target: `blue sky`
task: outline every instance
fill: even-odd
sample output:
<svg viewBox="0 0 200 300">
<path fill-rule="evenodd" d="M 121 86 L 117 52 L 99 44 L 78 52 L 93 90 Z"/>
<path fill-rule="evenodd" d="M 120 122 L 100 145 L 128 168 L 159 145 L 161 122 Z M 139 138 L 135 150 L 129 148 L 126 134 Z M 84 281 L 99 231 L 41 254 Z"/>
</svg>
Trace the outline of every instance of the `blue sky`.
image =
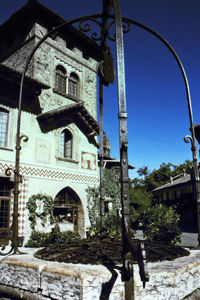
<svg viewBox="0 0 200 300">
<path fill-rule="evenodd" d="M 182 76 L 175 60 L 163 44 L 150 34 L 139 28 L 132 26 L 130 32 L 124 36 L 125 52 L 128 123 L 129 163 L 135 166 L 136 170 L 145 165 L 151 170 L 158 168 L 161 162 L 179 164 L 192 157 L 190 145 L 184 143 L 183 139 L 185 135 L 189 134 L 189 119 L 185 89 Z M 200 6 L 199 0 L 127 0 L 120 1 L 122 16 L 131 18 L 152 28 L 166 38 L 174 48 L 182 61 L 189 81 L 192 101 L 194 120 L 195 124 L 200 123 Z M 117 84 L 116 84 L 104 88 L 104 128 L 111 142 L 112 149 L 111 153 L 113 157 L 119 158 L 118 116 Z M 77 17 L 102 12 L 101 0 L 76 0 L 72 1 L 62 0 L 41 0 L 40 2 L 48 7 L 67 20 Z M 4 22 L 12 13 L 25 4 L 25 0 L 8 0 L 0 2 L 0 23 Z M 110 43 L 111 48 L 115 59 L 114 43 Z M 131 171 L 131 177 L 137 176 L 136 171 Z"/>
</svg>

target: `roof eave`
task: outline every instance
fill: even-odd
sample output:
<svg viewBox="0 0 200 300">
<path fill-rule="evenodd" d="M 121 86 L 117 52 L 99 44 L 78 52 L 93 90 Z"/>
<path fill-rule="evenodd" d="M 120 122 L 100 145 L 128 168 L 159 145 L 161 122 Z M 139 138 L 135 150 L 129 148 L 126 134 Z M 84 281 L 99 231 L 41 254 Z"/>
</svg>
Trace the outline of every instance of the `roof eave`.
<svg viewBox="0 0 200 300">
<path fill-rule="evenodd" d="M 95 138 L 99 133 L 99 128 L 98 124 L 94 118 L 90 114 L 81 102 L 77 102 L 79 103 L 63 106 L 58 108 L 41 114 L 37 118 L 38 122 L 42 131 L 42 132 L 46 133 L 59 128 L 64 127 L 74 122 L 76 125 L 82 132 L 87 138 L 90 143 L 99 148 L 99 146 Z"/>
</svg>

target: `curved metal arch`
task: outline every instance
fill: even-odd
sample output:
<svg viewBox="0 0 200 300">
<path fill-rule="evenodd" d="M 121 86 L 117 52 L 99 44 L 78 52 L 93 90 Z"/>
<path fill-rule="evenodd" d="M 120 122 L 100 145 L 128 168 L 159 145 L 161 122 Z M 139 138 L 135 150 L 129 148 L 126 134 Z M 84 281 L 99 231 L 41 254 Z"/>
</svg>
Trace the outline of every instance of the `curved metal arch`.
<svg viewBox="0 0 200 300">
<path fill-rule="evenodd" d="M 132 20 L 128 18 L 123 18 L 121 19 L 129 24 L 130 23 L 131 23 L 147 31 L 156 37 L 167 47 L 174 57 L 179 67 L 183 77 L 185 85 L 187 98 L 188 104 L 189 114 L 191 129 L 193 138 L 195 136 L 194 129 L 193 121 L 192 108 L 190 90 L 189 84 L 185 70 L 181 61 L 181 60 L 176 52 L 167 40 L 164 38 L 158 33 L 151 28 L 145 25 L 134 20 Z"/>
<path fill-rule="evenodd" d="M 185 85 L 188 105 L 190 122 L 190 127 L 192 135 L 192 137 L 194 141 L 194 147 L 195 145 L 195 137 L 193 119 L 192 106 L 191 101 L 190 90 L 188 81 L 186 73 L 182 63 L 179 57 L 176 52 L 167 40 L 161 36 L 158 32 L 155 31 L 151 28 L 137 21 L 133 20 L 129 18 L 122 17 L 122 21 L 126 23 L 128 26 L 128 30 L 125 30 L 125 33 L 129 31 L 130 25 L 131 24 L 135 25 L 147 31 L 156 37 L 167 47 L 174 57 L 179 67 L 183 77 Z M 79 26 L 80 24 L 81 26 L 83 22 L 89 21 L 93 21 L 101 27 L 101 23 L 95 19 L 100 18 L 103 16 L 100 14 L 93 14 L 95 15 L 91 15 L 74 19 L 68 22 L 59 25 L 48 32 L 38 43 L 32 50 L 27 59 L 24 67 L 24 71 L 23 71 L 20 85 L 19 102 L 19 111 L 21 111 L 22 92 L 24 79 L 25 75 L 26 72 L 31 59 L 36 51 L 44 41 L 54 33 L 65 26 L 68 26 L 73 24 L 74 23 L 80 22 Z M 91 26 L 89 24 L 85 24 L 86 27 L 80 26 L 79 27 L 82 31 L 87 32 L 91 30 Z M 115 19 L 115 17 L 116 16 L 108 14 L 111 19 Z M 18 115 L 18 123 L 20 127 L 20 118 Z M 113 20 L 110 25 L 114 23 L 115 21 Z"/>
<path fill-rule="evenodd" d="M 200 186 L 199 171 L 198 166 L 196 149 L 195 136 L 194 126 L 193 119 L 192 107 L 189 84 L 186 73 L 182 63 L 179 57 L 176 52 L 166 39 L 164 38 L 158 33 L 151 28 L 143 24 L 128 18 L 122 18 L 122 21 L 126 23 L 130 28 L 130 24 L 136 25 L 137 26 L 147 31 L 152 34 L 160 40 L 168 49 L 174 57 L 179 67 L 183 77 L 185 85 L 187 98 L 188 107 L 190 123 L 191 137 L 187 135 L 184 139 L 184 141 L 188 143 L 190 139 L 192 147 L 191 149 L 192 151 L 193 161 L 193 166 L 195 182 L 195 190 L 196 198 L 198 209 L 198 245 L 200 245 Z M 109 16 L 112 17 L 114 16 Z"/>
<path fill-rule="evenodd" d="M 18 198 L 19 172 L 19 157 L 20 141 L 19 134 L 20 136 L 21 114 L 21 107 L 23 87 L 24 77 L 31 59 L 36 51 L 45 40 L 53 34 L 65 26 L 69 26 L 75 23 L 80 22 L 81 25 L 85 21 L 94 21 L 101 27 L 102 27 L 101 23 L 95 19 L 102 18 L 102 14 L 95 14 L 74 19 L 68 22 L 63 23 L 59 25 L 51 30 L 43 37 L 41 39 L 34 48 L 33 48 L 26 61 L 22 75 L 20 86 L 19 99 L 18 113 L 17 126 L 16 160 L 16 169 L 15 178 L 16 186 L 14 192 L 16 198 Z M 193 121 L 191 101 L 189 85 L 186 74 L 184 68 L 180 59 L 171 45 L 159 34 L 151 28 L 131 19 L 127 18 L 122 18 L 123 23 L 124 21 L 128 26 L 129 29 L 131 23 L 146 30 L 155 36 L 165 44 L 175 58 L 179 66 L 184 79 L 186 89 L 188 104 L 190 121 L 190 125 L 193 139 L 195 140 L 194 128 Z M 85 27 L 85 32 L 88 32 L 91 28 L 88 24 Z M 115 16 L 109 14 L 107 18 L 115 19 Z M 193 160 L 195 160 L 195 150 L 193 153 Z M 17 246 L 15 244 L 14 249 L 15 254 L 16 252 Z M 92 37 L 97 40 L 99 40 L 93 35 Z M 128 29 L 123 32 L 128 32 Z M 83 30 L 84 27 L 81 26 Z M 16 224 L 18 221 L 16 219 Z M 110 23 L 113 24 L 113 22 Z"/>
<path fill-rule="evenodd" d="M 147 31 L 159 39 L 168 49 L 171 52 L 175 59 L 178 65 L 183 77 L 185 85 L 187 98 L 188 103 L 189 115 L 191 128 L 192 136 L 195 137 L 193 121 L 193 117 L 191 101 L 190 89 L 189 84 L 185 70 L 181 61 L 181 60 L 176 52 L 167 40 L 164 38 L 157 32 L 151 28 L 137 21 L 130 19 L 131 18 L 122 17 L 122 22 L 126 22 L 123 25 L 124 29 L 123 32 L 126 33 L 130 31 L 130 24 L 132 24 L 141 28 Z M 110 14 L 109 13 L 109 17 L 113 19 L 115 18 L 115 16 Z M 115 41 L 115 40 L 113 37 L 112 39 L 109 37 L 110 40 Z M 112 24 L 116 21 L 114 21 L 110 24 Z M 126 30 L 125 27 L 125 26 L 127 26 Z"/>
</svg>

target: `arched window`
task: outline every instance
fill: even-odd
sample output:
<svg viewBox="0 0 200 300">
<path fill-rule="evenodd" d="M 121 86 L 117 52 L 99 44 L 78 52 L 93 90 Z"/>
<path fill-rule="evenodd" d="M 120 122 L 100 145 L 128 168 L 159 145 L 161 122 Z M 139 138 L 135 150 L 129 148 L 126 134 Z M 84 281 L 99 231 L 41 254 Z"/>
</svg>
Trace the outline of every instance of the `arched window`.
<svg viewBox="0 0 200 300">
<path fill-rule="evenodd" d="M 6 110 L 2 108 L 0 108 L 0 147 L 6 147 L 7 145 L 8 128 L 8 118 L 9 112 Z"/>
<path fill-rule="evenodd" d="M 59 65 L 59 66 L 56 67 L 56 71 L 55 84 L 55 88 L 58 92 L 62 93 L 66 93 L 66 72 L 65 68 Z"/>
<path fill-rule="evenodd" d="M 67 130 L 63 130 L 61 134 L 60 147 L 60 156 L 64 158 L 72 159 L 72 134 Z"/>
<path fill-rule="evenodd" d="M 77 98 L 79 97 L 79 78 L 77 74 L 73 73 L 71 73 L 69 79 L 68 88 L 68 92 L 70 96 Z"/>
</svg>

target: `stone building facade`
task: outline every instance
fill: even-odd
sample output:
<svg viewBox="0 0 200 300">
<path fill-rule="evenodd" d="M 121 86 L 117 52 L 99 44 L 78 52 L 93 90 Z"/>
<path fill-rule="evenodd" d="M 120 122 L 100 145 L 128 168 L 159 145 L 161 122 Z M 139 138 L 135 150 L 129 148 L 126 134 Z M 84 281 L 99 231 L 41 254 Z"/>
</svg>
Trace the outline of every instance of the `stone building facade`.
<svg viewBox="0 0 200 300">
<path fill-rule="evenodd" d="M 96 120 L 97 109 L 96 104 L 96 95 L 97 91 L 96 74 L 98 62 L 102 59 L 98 45 L 76 29 L 72 27 L 66 27 L 55 36 L 49 37 L 39 48 L 34 55 L 29 65 L 25 80 L 22 104 L 21 135 L 28 135 L 28 142 L 22 141 L 22 148 L 20 152 L 20 170 L 23 180 L 20 186 L 19 203 L 19 236 L 25 237 L 25 243 L 31 232 L 28 211 L 26 207 L 28 199 L 34 194 L 47 194 L 55 199 L 54 215 L 62 230 L 71 230 L 79 232 L 83 237 L 89 222 L 87 208 L 87 202 L 86 187 L 99 184 L 99 176 L 97 150 L 94 137 L 92 141 L 86 133 L 86 128 L 97 133 L 98 127 Z M 18 98 L 20 78 L 27 56 L 40 39 L 52 28 L 65 21 L 36 0 L 29 0 L 26 5 L 12 15 L 5 23 L 0 26 L 0 37 L 3 42 L 0 46 L 0 90 L 0 207 L 0 234 L 11 226 L 12 202 L 12 175 L 9 179 L 4 175 L 6 168 L 15 168 L 15 151 Z M 43 124 L 47 124 L 44 131 L 39 121 L 45 116 Z M 47 225 L 40 230 L 50 230 Z M 63 115 L 56 115 L 59 108 Z M 62 122 L 58 122 L 62 118 Z"/>
<path fill-rule="evenodd" d="M 179 224 L 180 228 L 183 232 L 198 232 L 198 226 L 197 205 L 196 198 L 195 183 L 194 176 L 192 168 L 189 174 L 184 171 L 184 172 L 170 179 L 171 181 L 153 190 L 152 193 L 155 203 L 163 203 L 168 206 L 175 206 L 176 204 L 176 209 L 180 216 Z"/>
</svg>

